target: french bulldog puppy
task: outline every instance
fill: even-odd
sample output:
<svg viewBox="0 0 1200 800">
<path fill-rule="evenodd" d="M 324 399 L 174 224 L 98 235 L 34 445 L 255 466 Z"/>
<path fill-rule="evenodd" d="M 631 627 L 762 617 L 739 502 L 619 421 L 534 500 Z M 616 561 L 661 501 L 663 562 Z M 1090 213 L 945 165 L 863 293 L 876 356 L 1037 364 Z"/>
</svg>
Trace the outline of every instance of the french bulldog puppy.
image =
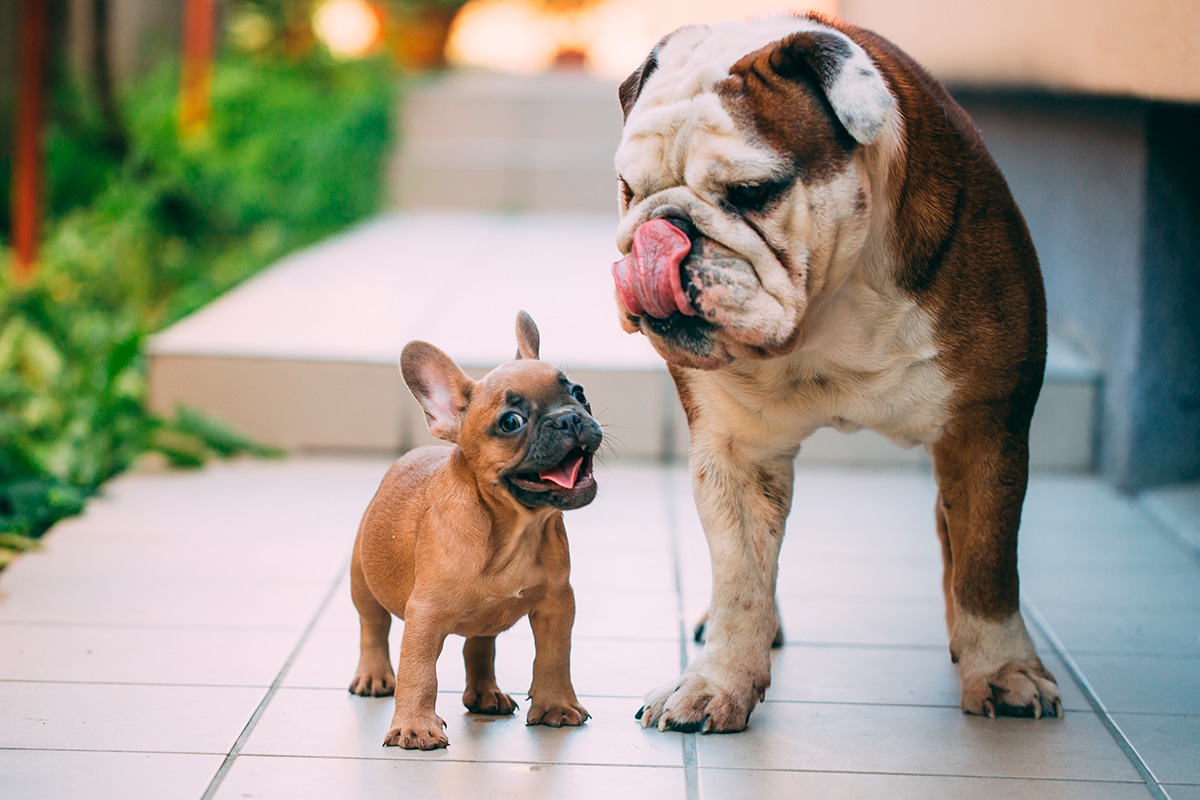
<svg viewBox="0 0 1200 800">
<path fill-rule="evenodd" d="M 563 511 L 588 505 L 598 490 L 591 466 L 603 435 L 581 387 L 539 357 L 540 333 L 527 313 L 517 315 L 518 356 L 474 383 L 442 350 L 419 340 L 405 346 L 400 363 L 404 380 L 423 407 L 431 434 L 454 445 L 416 448 L 392 464 L 363 516 L 353 549 L 350 590 L 361 622 L 360 660 L 349 691 L 360 696 L 396 696 L 395 712 L 383 745 L 426 750 L 446 747 L 445 722 L 436 712 L 437 660 L 448 634 L 465 636 L 466 687 L 462 703 L 473 713 L 508 716 L 518 704 L 497 686 L 494 668 L 495 637 L 528 615 L 536 643 L 527 725 L 580 726 L 591 716 L 577 699 L 570 677 L 569 660 L 575 608 Z M 398 668 L 393 676 L 387 639 L 393 615 L 405 621 Z"/>
</svg>

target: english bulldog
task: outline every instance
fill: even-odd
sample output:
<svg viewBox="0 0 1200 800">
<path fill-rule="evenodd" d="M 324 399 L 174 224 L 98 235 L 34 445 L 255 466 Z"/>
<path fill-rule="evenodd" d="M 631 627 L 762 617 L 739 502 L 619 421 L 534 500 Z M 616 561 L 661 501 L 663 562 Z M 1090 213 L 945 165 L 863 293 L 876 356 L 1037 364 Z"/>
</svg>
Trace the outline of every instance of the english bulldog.
<svg viewBox="0 0 1200 800">
<path fill-rule="evenodd" d="M 959 668 L 962 710 L 974 714 L 1042 717 L 1063 714 L 1057 684 L 1036 653 L 1019 608 L 1017 533 L 1028 476 L 1028 433 L 1043 378 L 1046 347 L 1045 299 L 1037 258 L 1022 216 L 970 118 L 922 67 L 880 36 L 833 19 L 808 14 L 682 28 L 664 38 L 619 89 L 625 129 L 615 157 L 621 216 L 616 239 L 623 258 L 612 267 L 623 328 L 644 334 L 667 362 L 688 420 L 693 491 L 711 553 L 713 584 L 704 650 L 679 678 L 648 694 L 637 716 L 645 726 L 684 731 L 741 731 L 771 683 L 770 649 L 780 632 L 775 600 L 778 555 L 792 496 L 794 460 L 804 439 L 820 427 L 875 430 L 906 446 L 922 445 L 931 453 L 938 489 L 934 513 L 944 561 L 943 587 L 951 658 Z"/>
</svg>

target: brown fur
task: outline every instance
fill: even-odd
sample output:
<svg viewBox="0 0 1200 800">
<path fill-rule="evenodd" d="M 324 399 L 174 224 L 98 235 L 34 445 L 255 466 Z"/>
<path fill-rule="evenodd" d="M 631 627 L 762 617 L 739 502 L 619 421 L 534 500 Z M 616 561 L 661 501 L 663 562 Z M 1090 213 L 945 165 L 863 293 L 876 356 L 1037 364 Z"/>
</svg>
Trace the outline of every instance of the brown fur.
<svg viewBox="0 0 1200 800">
<path fill-rule="evenodd" d="M 528 615 L 537 647 L 527 723 L 555 726 L 583 724 L 589 716 L 576 697 L 569 674 L 570 638 L 575 606 L 569 579 L 570 558 L 561 509 L 550 505 L 533 507 L 515 498 L 509 480 L 532 456 L 544 435 L 541 422 L 549 424 L 569 413 L 581 419 L 580 446 L 587 450 L 599 444 L 599 430 L 565 378 L 556 368 L 537 360 L 539 334 L 525 314 L 518 319 L 519 360 L 499 367 L 478 383 L 471 382 L 440 350 L 420 342 L 406 346 L 402 363 L 406 379 L 425 408 L 432 430 L 458 446 L 418 448 L 392 464 L 363 517 L 353 549 L 350 590 L 361 621 L 360 661 L 349 691 L 366 696 L 396 695 L 396 709 L 384 744 L 426 750 L 447 746 L 444 721 L 436 714 L 437 660 L 447 635 L 463 635 L 466 685 L 462 703 L 475 714 L 512 714 L 518 704 L 497 686 L 494 669 L 495 637 Z M 513 407 L 530 410 L 525 435 L 496 434 L 497 419 Z M 392 615 L 405 621 L 399 665 L 393 677 L 387 645 Z M 584 467 L 590 480 L 590 455 Z"/>
</svg>

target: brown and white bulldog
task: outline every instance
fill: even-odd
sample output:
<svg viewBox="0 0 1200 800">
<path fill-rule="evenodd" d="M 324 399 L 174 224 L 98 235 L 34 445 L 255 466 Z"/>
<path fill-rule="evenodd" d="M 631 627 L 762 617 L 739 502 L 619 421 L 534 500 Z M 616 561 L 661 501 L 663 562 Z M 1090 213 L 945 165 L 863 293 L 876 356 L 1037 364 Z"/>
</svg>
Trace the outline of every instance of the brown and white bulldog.
<svg viewBox="0 0 1200 800">
<path fill-rule="evenodd" d="M 624 258 L 613 267 L 623 327 L 643 333 L 668 362 L 690 426 L 690 459 L 694 493 L 714 564 L 706 647 L 680 678 L 648 694 L 638 718 L 663 730 L 740 731 L 770 684 L 769 650 L 779 630 L 775 598 L 778 553 L 791 503 L 794 459 L 803 440 L 821 426 L 875 430 L 906 446 L 922 445 L 932 454 L 937 482 L 936 523 L 944 558 L 944 588 L 951 657 L 959 667 L 964 712 L 1026 716 L 1063 713 L 1055 680 L 1036 654 L 1019 609 L 1017 534 L 1028 474 L 1028 432 L 1046 361 L 1045 301 L 1037 258 L 1021 214 L 971 120 L 937 81 L 891 43 L 868 31 L 810 14 L 683 28 L 664 38 L 619 89 L 626 125 L 616 157 L 622 217 L 616 238 Z"/>
</svg>

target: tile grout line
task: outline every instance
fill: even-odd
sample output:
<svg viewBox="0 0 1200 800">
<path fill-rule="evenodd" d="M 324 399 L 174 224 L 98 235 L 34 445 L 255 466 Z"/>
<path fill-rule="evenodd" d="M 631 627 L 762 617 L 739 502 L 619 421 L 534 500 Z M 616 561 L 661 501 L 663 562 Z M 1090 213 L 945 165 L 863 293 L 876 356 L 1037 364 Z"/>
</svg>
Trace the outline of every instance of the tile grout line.
<svg viewBox="0 0 1200 800">
<path fill-rule="evenodd" d="M 677 597 L 677 618 L 679 633 L 681 674 L 688 667 L 687 625 L 684 616 L 684 597 L 680 555 L 678 518 L 674 508 L 673 489 L 673 482 L 669 471 L 664 471 L 661 481 L 666 501 L 666 518 L 672 559 L 673 575 Z M 685 795 L 688 800 L 700 800 L 696 739 L 696 732 L 681 733 L 683 765 L 685 784 Z"/>
<path fill-rule="evenodd" d="M 1068 671 L 1110 735 L 1142 779 L 1151 795 L 1157 800 L 1172 800 L 1136 748 L 1112 716 L 1080 668 L 1030 597 L 1021 589 L 1021 604 L 1025 613 L 1045 637 Z"/>
<path fill-rule="evenodd" d="M 250 736 L 281 686 L 288 672 L 334 596 L 349 568 L 348 559 L 339 570 L 338 575 L 329 589 L 283 665 L 237 739 L 233 745 L 202 796 L 200 800 L 211 800 L 241 752 Z"/>
</svg>

